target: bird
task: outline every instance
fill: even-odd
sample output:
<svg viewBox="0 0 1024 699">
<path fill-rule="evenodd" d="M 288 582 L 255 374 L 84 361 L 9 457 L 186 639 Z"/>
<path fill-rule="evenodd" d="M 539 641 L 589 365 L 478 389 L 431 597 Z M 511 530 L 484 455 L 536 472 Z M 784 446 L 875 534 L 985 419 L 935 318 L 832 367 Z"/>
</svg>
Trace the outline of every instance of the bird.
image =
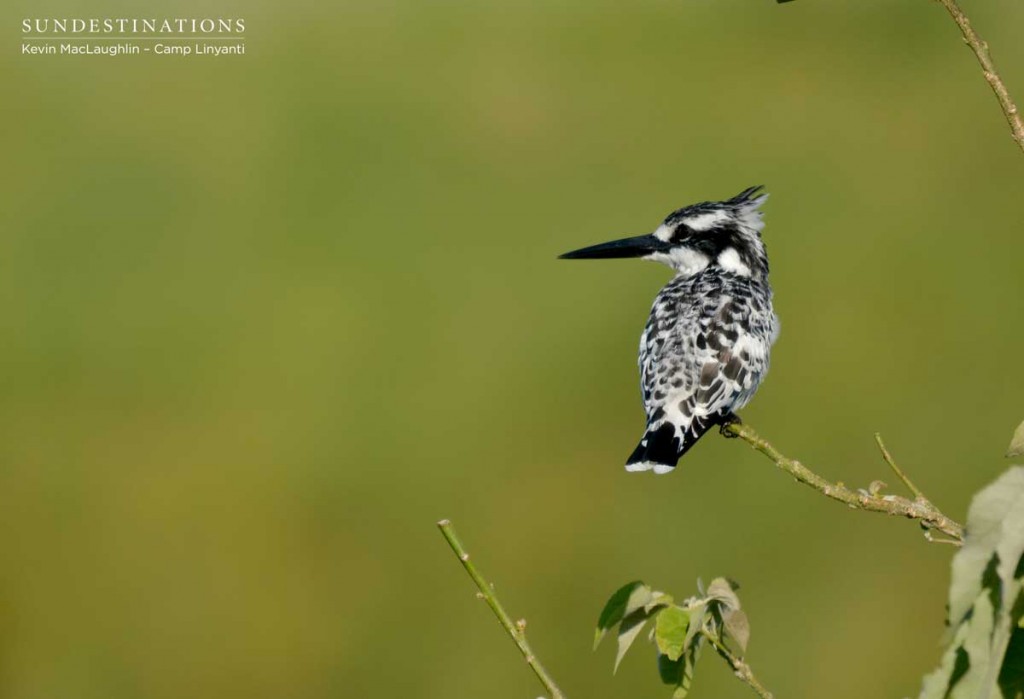
<svg viewBox="0 0 1024 699">
<path fill-rule="evenodd" d="M 563 254 L 560 259 L 640 258 L 664 263 L 676 273 L 657 295 L 640 340 L 638 362 L 646 425 L 643 437 L 626 461 L 626 471 L 665 474 L 673 470 L 682 456 L 709 430 L 717 424 L 725 436 L 727 425 L 741 422 L 736 413 L 751 400 L 768 371 L 770 351 L 779 333 L 779 321 L 773 308 L 767 252 L 761 236 L 764 225 L 760 208 L 768 198 L 762 185 L 746 189 L 728 200 L 693 204 L 671 212 L 652 233 L 589 246 Z"/>
</svg>

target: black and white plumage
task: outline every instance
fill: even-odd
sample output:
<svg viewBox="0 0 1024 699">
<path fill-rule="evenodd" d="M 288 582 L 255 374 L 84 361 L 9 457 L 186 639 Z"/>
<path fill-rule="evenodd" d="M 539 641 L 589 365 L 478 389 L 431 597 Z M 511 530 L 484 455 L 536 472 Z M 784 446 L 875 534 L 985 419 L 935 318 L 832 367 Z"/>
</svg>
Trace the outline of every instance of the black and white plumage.
<svg viewBox="0 0 1024 699">
<path fill-rule="evenodd" d="M 763 224 L 759 207 L 768 197 L 756 186 L 722 202 L 704 202 L 673 211 L 652 234 L 600 244 L 561 255 L 568 259 L 635 257 L 663 262 L 677 273 L 656 297 L 640 343 L 639 360 L 643 401 L 648 420 L 645 434 L 627 461 L 626 470 L 668 473 L 695 442 L 713 426 L 739 421 L 734 413 L 749 402 L 768 370 L 770 349 L 780 329 L 773 309 L 767 255 L 760 234 Z"/>
</svg>

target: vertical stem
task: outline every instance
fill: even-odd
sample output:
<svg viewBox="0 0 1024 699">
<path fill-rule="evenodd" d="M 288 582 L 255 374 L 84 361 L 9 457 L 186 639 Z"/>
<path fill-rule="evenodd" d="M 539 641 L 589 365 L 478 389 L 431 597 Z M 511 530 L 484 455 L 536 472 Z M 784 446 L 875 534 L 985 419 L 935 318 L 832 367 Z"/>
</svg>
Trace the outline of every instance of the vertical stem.
<svg viewBox="0 0 1024 699">
<path fill-rule="evenodd" d="M 513 622 L 496 596 L 492 587 L 478 570 L 458 538 L 451 522 L 445 518 L 437 523 L 442 534 L 479 590 L 479 595 L 489 606 L 505 630 L 517 646 L 528 664 L 551 695 L 551 699 L 565 699 L 564 695 L 538 659 L 528 643 L 525 632 L 525 620 Z"/>
</svg>

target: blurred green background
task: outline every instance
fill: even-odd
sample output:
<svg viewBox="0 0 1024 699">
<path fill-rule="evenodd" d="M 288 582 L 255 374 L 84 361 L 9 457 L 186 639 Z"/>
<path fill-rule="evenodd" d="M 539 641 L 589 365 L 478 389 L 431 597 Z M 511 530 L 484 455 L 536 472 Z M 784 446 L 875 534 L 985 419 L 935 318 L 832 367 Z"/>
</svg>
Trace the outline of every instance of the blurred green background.
<svg viewBox="0 0 1024 699">
<path fill-rule="evenodd" d="M 668 478 L 626 474 L 621 466 L 643 429 L 634 351 L 651 301 L 669 270 L 636 261 L 569 263 L 554 259 L 566 249 L 651 230 L 672 208 L 767 184 L 766 233 L 782 330 L 768 380 L 743 417 L 786 452 L 851 485 L 891 479 L 871 440 L 877 429 L 918 484 L 949 514 L 962 519 L 971 494 L 1005 467 L 1000 455 L 1024 412 L 1021 401 L 1024 288 L 1020 202 L 1024 162 L 973 59 L 942 7 L 924 0 L 718 1 L 311 2 L 105 3 L 12 1 L 3 4 L 0 224 L 0 694 L 18 699 L 144 697 L 536 697 L 541 691 L 433 526 L 448 516 L 514 616 L 527 618 L 534 646 L 571 697 L 664 696 L 649 648 L 631 654 L 612 679 L 612 649 L 589 650 L 598 611 L 611 590 L 637 576 L 681 596 L 718 574 L 737 578 L 754 629 L 748 659 L 777 697 L 910 697 L 938 660 L 951 549 L 925 543 L 915 524 L 848 510 L 792 482 L 744 445 L 709 435 Z M 249 55 L 218 59 L 20 57 L 20 18 L 61 15 L 245 16 Z M 1024 99 L 1024 3 L 964 0 L 1017 98 Z M 694 699 L 749 696 L 711 654 L 698 669 Z"/>
</svg>

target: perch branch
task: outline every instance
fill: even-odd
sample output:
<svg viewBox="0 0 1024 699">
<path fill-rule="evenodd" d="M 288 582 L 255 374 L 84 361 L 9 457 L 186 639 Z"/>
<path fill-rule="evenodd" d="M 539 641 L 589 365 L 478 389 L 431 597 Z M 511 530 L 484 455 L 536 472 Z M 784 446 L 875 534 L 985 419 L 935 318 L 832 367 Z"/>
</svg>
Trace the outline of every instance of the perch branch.
<svg viewBox="0 0 1024 699">
<path fill-rule="evenodd" d="M 1020 148 L 1024 151 L 1024 123 L 1018 109 L 996 69 L 988 49 L 988 44 L 977 35 L 968 19 L 955 0 L 939 0 L 959 27 L 965 42 L 973 51 L 981 67 L 984 77 L 989 84 L 997 99 L 1010 128 L 1012 136 Z"/>
<path fill-rule="evenodd" d="M 833 483 L 812 471 L 798 461 L 785 456 L 769 442 L 760 436 L 747 424 L 735 423 L 724 427 L 723 432 L 729 436 L 738 437 L 774 462 L 779 468 L 793 476 L 799 482 L 805 484 L 832 499 L 845 503 L 851 508 L 903 517 L 918 520 L 926 530 L 938 530 L 958 544 L 962 543 L 964 532 L 963 526 L 945 515 L 913 487 L 894 463 L 889 462 L 918 498 L 913 500 L 897 495 L 882 495 L 872 490 L 851 490 L 841 483 Z"/>
<path fill-rule="evenodd" d="M 737 657 L 716 638 L 715 634 L 705 627 L 700 630 L 701 635 L 710 642 L 717 652 L 729 665 L 737 677 L 751 688 L 762 699 L 774 699 L 773 694 L 764 687 L 756 677 L 748 664 L 742 659 Z"/>
<path fill-rule="evenodd" d="M 514 642 L 537 677 L 551 695 L 551 699 L 565 699 L 564 695 L 538 659 L 527 641 L 525 630 L 526 624 L 525 620 L 513 621 L 495 595 L 493 587 L 481 574 L 460 542 L 450 521 L 445 519 L 437 523 L 442 534 L 479 590 L 478 596 L 487 603 L 505 630 Z"/>
</svg>

